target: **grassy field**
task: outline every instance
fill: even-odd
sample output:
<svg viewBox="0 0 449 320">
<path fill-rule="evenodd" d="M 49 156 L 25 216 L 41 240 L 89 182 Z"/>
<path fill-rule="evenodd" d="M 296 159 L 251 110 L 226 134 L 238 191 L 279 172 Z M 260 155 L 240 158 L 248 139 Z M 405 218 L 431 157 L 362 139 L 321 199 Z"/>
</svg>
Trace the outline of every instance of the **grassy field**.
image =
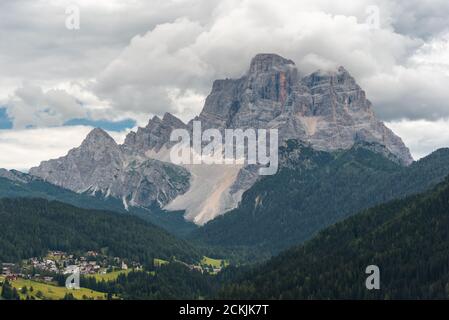
<svg viewBox="0 0 449 320">
<path fill-rule="evenodd" d="M 229 261 L 227 260 L 220 259 L 216 259 L 205 256 L 204 255 L 202 259 L 199 263 L 199 265 L 203 267 L 207 267 L 212 266 L 212 268 L 216 268 L 219 269 L 223 267 L 225 267 L 229 265 Z M 154 259 L 154 266 L 159 267 L 161 266 L 169 263 L 170 262 L 165 260 L 159 259 Z M 177 261 L 184 264 L 186 264 L 185 263 L 181 261 Z"/>
<path fill-rule="evenodd" d="M 202 260 L 201 261 L 201 265 L 205 265 L 209 266 L 210 265 L 215 268 L 219 268 L 223 266 L 226 266 L 230 263 L 226 260 L 219 259 L 215 259 L 208 257 L 204 256 Z"/>
<path fill-rule="evenodd" d="M 156 259 L 158 258 L 154 259 L 154 265 L 155 267 L 159 267 L 165 264 L 167 264 L 170 262 L 162 259 Z"/>
<path fill-rule="evenodd" d="M 111 281 L 117 279 L 117 277 L 121 274 L 125 274 L 125 275 L 132 271 L 131 269 L 126 269 L 128 270 L 119 270 L 111 272 L 104 274 L 100 274 L 90 275 L 87 277 L 93 277 L 98 281 L 103 281 L 101 280 L 107 281 Z"/>
<path fill-rule="evenodd" d="M 70 292 L 77 299 L 83 299 L 83 295 L 84 296 L 90 299 L 105 299 L 105 293 L 100 292 L 84 288 L 77 290 L 71 290 L 64 287 L 59 287 L 52 285 L 31 280 L 27 280 L 19 278 L 19 279 L 10 282 L 12 286 L 18 290 L 20 295 L 21 299 L 25 299 L 27 295 L 34 298 L 38 300 L 58 300 L 64 298 L 65 294 Z M 20 293 L 20 289 L 24 287 L 25 285 L 28 290 L 27 294 Z M 39 292 L 43 293 L 41 299 L 37 296 Z M 30 292 L 30 287 L 33 287 L 33 292 Z M 0 280 L 3 281 L 4 279 L 0 277 Z"/>
</svg>

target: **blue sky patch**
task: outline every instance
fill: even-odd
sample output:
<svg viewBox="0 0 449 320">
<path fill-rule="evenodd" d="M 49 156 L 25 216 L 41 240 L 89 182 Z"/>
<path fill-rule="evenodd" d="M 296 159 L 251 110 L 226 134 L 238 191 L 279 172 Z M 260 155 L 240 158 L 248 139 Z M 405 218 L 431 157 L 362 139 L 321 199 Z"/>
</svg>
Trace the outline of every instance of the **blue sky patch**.
<svg viewBox="0 0 449 320">
<path fill-rule="evenodd" d="M 13 125 L 12 121 L 11 120 L 8 116 L 6 110 L 6 108 L 1 108 L 0 106 L 0 129 L 12 129 Z"/>
<path fill-rule="evenodd" d="M 132 128 L 136 125 L 135 121 L 131 119 L 127 119 L 115 122 L 106 120 L 98 120 L 96 121 L 82 118 L 84 119 L 72 119 L 64 123 L 65 126 L 85 125 L 88 126 L 97 127 L 109 131 L 121 131 L 127 129 Z"/>
</svg>

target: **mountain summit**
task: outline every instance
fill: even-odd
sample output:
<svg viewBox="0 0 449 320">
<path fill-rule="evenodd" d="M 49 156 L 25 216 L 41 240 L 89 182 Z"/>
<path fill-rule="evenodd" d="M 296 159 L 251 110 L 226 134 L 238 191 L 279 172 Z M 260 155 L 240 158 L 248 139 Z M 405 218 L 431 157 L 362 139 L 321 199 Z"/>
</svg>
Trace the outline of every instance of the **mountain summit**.
<svg viewBox="0 0 449 320">
<path fill-rule="evenodd" d="M 413 160 L 408 149 L 398 137 L 374 116 L 371 103 L 364 92 L 345 68 L 341 67 L 334 71 L 318 71 L 301 78 L 293 62 L 274 54 L 260 54 L 252 59 L 248 73 L 241 78 L 215 81 L 211 92 L 199 117 L 205 128 L 279 128 L 281 140 L 298 139 L 312 144 L 315 148 L 328 151 L 349 148 L 357 141 L 377 142 L 383 145 L 405 165 L 409 165 Z"/>
<path fill-rule="evenodd" d="M 268 72 L 273 69 L 281 70 L 295 65 L 295 63 L 291 60 L 286 59 L 276 54 L 257 54 L 251 61 L 250 66 L 249 73 L 253 74 L 263 72 Z"/>
<path fill-rule="evenodd" d="M 149 207 L 154 205 L 174 210 L 187 210 L 186 217 L 201 225 L 238 205 L 244 191 L 248 190 L 259 178 L 253 167 L 200 165 L 181 167 L 169 163 L 170 148 L 174 145 L 168 140 L 173 129 L 182 129 L 192 130 L 193 120 L 201 121 L 203 131 L 209 128 L 222 130 L 229 128 L 279 129 L 280 144 L 290 139 L 300 140 L 318 150 L 329 151 L 350 149 L 356 143 L 365 142 L 384 146 L 382 153 L 402 165 L 409 165 L 413 160 L 408 149 L 396 135 L 374 116 L 371 103 L 353 77 L 342 67 L 330 72 L 318 71 L 302 77 L 294 62 L 275 54 L 258 54 L 251 61 L 248 71 L 239 79 L 215 80 L 200 115 L 186 124 L 168 112 L 161 118 L 154 116 L 146 126 L 128 134 L 123 145 L 118 145 L 107 133 L 100 129 L 93 130 L 79 148 L 71 150 L 67 156 L 58 159 L 43 162 L 39 167 L 31 169 L 30 173 L 57 185 L 79 192 L 89 191 L 122 199 L 125 206 L 131 205 Z"/>
<path fill-rule="evenodd" d="M 142 137 L 150 141 L 154 140 L 151 135 L 139 134 L 146 131 L 142 129 L 136 133 L 130 133 L 127 139 L 128 144 L 118 145 L 108 133 L 101 129 L 96 128 L 91 131 L 83 142 L 80 147 L 70 150 L 67 155 L 58 159 L 41 162 L 39 167 L 30 169 L 30 174 L 37 176 L 51 183 L 79 193 L 89 192 L 93 195 L 111 196 L 122 200 L 126 209 L 128 205 L 149 207 L 156 206 L 163 206 L 188 189 L 190 175 L 187 170 L 169 163 L 147 158 L 142 154 L 136 151 L 139 146 L 143 147 L 147 145 L 139 145 L 137 138 Z M 151 120 L 155 123 L 165 124 L 163 120 L 158 118 Z"/>
</svg>

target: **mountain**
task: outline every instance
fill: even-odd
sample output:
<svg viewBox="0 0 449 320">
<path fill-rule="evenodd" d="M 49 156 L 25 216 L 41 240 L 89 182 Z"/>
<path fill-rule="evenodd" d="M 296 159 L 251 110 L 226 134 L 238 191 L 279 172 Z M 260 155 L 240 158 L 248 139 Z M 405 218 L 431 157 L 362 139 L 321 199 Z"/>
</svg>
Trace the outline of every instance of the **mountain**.
<svg viewBox="0 0 449 320">
<path fill-rule="evenodd" d="M 427 193 L 395 201 L 367 210 L 327 229 L 302 246 L 291 249 L 272 259 L 267 263 L 239 276 L 221 292 L 220 298 L 245 299 L 448 299 L 449 263 L 448 258 L 449 252 L 449 178 Z M 380 271 L 380 290 L 367 290 L 364 283 L 369 275 L 364 272 L 368 265 L 377 265 Z"/>
<path fill-rule="evenodd" d="M 250 246 L 275 253 L 309 239 L 322 229 L 362 210 L 387 201 L 422 192 L 442 181 L 449 172 L 449 149 L 441 149 L 407 167 L 401 166 L 380 151 L 384 149 L 381 145 L 370 143 L 356 143 L 351 149 L 335 152 L 318 151 L 304 144 L 290 139 L 287 144 L 280 148 L 281 170 L 275 175 L 265 177 L 259 181 L 244 194 L 239 207 L 195 230 L 189 238 L 210 245 L 231 247 Z"/>
<path fill-rule="evenodd" d="M 413 161 L 409 151 L 400 138 L 396 135 L 374 116 L 371 103 L 366 97 L 364 92 L 349 73 L 342 67 L 335 71 L 318 71 L 303 77 L 292 61 L 274 54 L 258 54 L 252 59 L 248 72 L 239 79 L 216 80 L 201 112 L 194 120 L 201 121 L 202 129 L 215 128 L 222 131 L 228 128 L 238 128 L 243 129 L 254 128 L 279 129 L 280 143 L 289 139 L 295 139 L 308 143 L 315 149 L 325 151 L 347 150 L 358 142 L 370 142 L 384 145 L 389 154 L 393 155 L 401 165 L 409 165 Z M 177 209 L 187 209 L 187 216 L 201 225 L 238 206 L 242 198 L 242 194 L 247 190 L 260 178 L 251 166 L 221 169 L 230 171 L 226 174 L 227 180 L 220 176 L 219 168 L 211 174 L 200 175 L 209 169 L 196 167 L 195 175 L 202 177 L 201 181 L 209 180 L 209 192 L 203 189 L 201 184 L 191 188 L 188 192 L 173 201 L 176 205 L 171 205 Z M 217 201 L 216 191 L 221 194 Z M 188 205 L 192 203 L 200 203 L 194 206 Z"/>
<path fill-rule="evenodd" d="M 162 206 L 178 195 L 183 193 L 189 188 L 189 173 L 184 169 L 178 166 L 153 159 L 134 157 L 129 157 L 117 143 L 105 131 L 97 128 L 90 132 L 79 148 L 72 149 L 66 156 L 55 160 L 45 161 L 38 167 L 30 169 L 30 174 L 39 177 L 51 183 L 79 193 L 90 192 L 94 193 L 99 192 L 106 197 L 114 197 L 122 200 L 125 208 L 129 205 L 149 207 Z"/>
<path fill-rule="evenodd" d="M 146 127 L 142 128 L 138 128 L 137 132 L 130 132 L 127 136 L 123 145 L 123 149 L 127 151 L 127 153 L 136 155 L 145 156 L 145 152 L 152 151 L 159 152 L 164 147 L 170 145 L 170 134 L 175 129 L 186 129 L 189 127 L 179 119 L 169 113 L 165 113 L 162 119 L 156 116 L 150 120 Z"/>
<path fill-rule="evenodd" d="M 331 150 L 348 149 L 357 141 L 377 142 L 385 146 L 392 154 L 396 155 L 402 164 L 409 165 L 413 160 L 409 151 L 400 139 L 380 121 L 375 118 L 370 101 L 366 99 L 365 93 L 350 74 L 342 66 L 335 71 L 320 71 L 301 77 L 293 61 L 286 59 L 275 54 L 258 54 L 252 59 L 249 70 L 242 78 L 235 80 L 230 79 L 215 81 L 211 93 L 207 98 L 204 108 L 198 118 L 204 128 L 278 128 L 281 140 L 296 139 L 309 143 L 318 150 Z"/>
<path fill-rule="evenodd" d="M 25 173 L 15 170 L 8 170 L 1 168 L 0 169 L 0 178 L 6 179 L 12 181 L 22 183 L 28 183 L 36 179 L 33 178 L 33 177 Z"/>
<path fill-rule="evenodd" d="M 275 54 L 258 54 L 252 59 L 248 71 L 239 79 L 216 80 L 200 115 L 186 124 L 167 112 L 163 118 L 153 117 L 146 126 L 128 134 L 123 145 L 119 145 L 105 132 L 99 129 L 93 130 L 79 148 L 72 149 L 65 157 L 43 162 L 40 166 L 31 169 L 30 173 L 49 182 L 76 192 L 92 192 L 121 199 L 124 206 L 159 207 L 169 210 L 185 210 L 187 219 L 201 225 L 238 206 L 244 192 L 259 180 L 256 167 L 244 165 L 191 165 L 177 166 L 170 163 L 170 149 L 174 144 L 168 140 L 173 129 L 193 130 L 193 121 L 201 121 L 202 130 L 213 128 L 223 131 L 227 128 L 278 129 L 281 143 L 289 139 L 296 139 L 309 144 L 315 149 L 323 151 L 349 150 L 355 143 L 364 142 L 380 144 L 400 165 L 408 165 L 413 161 L 409 151 L 398 137 L 374 116 L 370 102 L 352 76 L 342 67 L 334 71 L 318 71 L 308 75 L 302 75 L 293 62 Z"/>
<path fill-rule="evenodd" d="M 178 239 L 161 229 L 138 218 L 106 211 L 90 210 L 83 209 L 59 202 L 40 199 L 32 199 L 18 198 L 16 199 L 0 199 L 0 220 L 7 223 L 0 234 L 0 261 L 7 262 L 15 262 L 27 258 L 45 255 L 48 250 L 60 250 L 69 252 L 94 250 L 99 251 L 104 250 L 112 257 L 117 256 L 152 265 L 153 258 L 169 259 L 174 257 L 187 262 L 199 261 L 201 257 L 196 249 L 182 240 Z"/>
<path fill-rule="evenodd" d="M 67 189 L 62 188 L 36 177 L 14 170 L 10 170 L 0 169 L 0 198 L 41 198 L 49 200 L 55 200 L 86 209 L 94 209 L 112 211 L 128 215 L 137 216 L 166 230 L 178 236 L 184 236 L 197 228 L 194 224 L 184 220 L 182 212 L 170 212 L 170 214 L 157 208 L 148 209 L 140 207 L 131 207 L 126 210 L 123 205 L 122 201 L 113 197 L 105 197 L 98 193 L 76 193 Z"/>
</svg>

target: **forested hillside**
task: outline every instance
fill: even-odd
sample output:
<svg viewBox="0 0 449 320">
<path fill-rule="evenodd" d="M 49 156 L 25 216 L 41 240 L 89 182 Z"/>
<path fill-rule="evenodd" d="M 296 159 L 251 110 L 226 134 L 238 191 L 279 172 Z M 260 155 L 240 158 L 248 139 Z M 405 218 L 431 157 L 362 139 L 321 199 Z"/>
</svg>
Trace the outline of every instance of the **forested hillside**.
<svg viewBox="0 0 449 320">
<path fill-rule="evenodd" d="M 319 231 L 359 211 L 387 201 L 424 191 L 442 181 L 449 172 L 449 149 L 441 149 L 407 167 L 401 166 L 378 152 L 373 151 L 374 146 L 368 144 L 355 146 L 350 150 L 333 153 L 317 151 L 293 141 L 289 141 L 288 145 L 280 149 L 283 166 L 277 174 L 263 178 L 244 194 L 240 207 L 212 221 L 194 232 L 191 238 L 204 243 L 219 246 L 252 246 L 275 253 L 309 239 Z"/>
<path fill-rule="evenodd" d="M 0 199 L 0 219 L 1 223 L 0 242 L 0 262 L 13 262 L 26 258 L 45 255 L 48 250 L 59 250 L 68 252 L 93 250 L 105 252 L 109 255 L 127 258 L 145 264 L 152 264 L 154 258 L 169 259 L 174 257 L 186 262 L 200 261 L 201 257 L 196 249 L 182 240 L 176 238 L 160 228 L 133 216 L 103 211 L 82 209 L 59 202 L 40 199 L 30 199 L 19 198 L 15 199 Z"/>
<path fill-rule="evenodd" d="M 302 246 L 289 250 L 274 258 L 264 265 L 241 275 L 222 291 L 220 297 L 230 298 L 285 299 L 391 299 L 449 299 L 449 178 L 433 190 L 427 193 L 388 203 L 365 211 L 329 228 Z M 380 269 L 380 290 L 366 290 L 365 281 L 368 276 L 365 272 L 367 265 L 377 265 Z"/>
<path fill-rule="evenodd" d="M 22 173 L 12 172 L 15 176 L 20 174 L 20 180 L 13 180 L 0 177 L 0 198 L 15 198 L 19 197 L 34 198 L 42 198 L 50 200 L 55 200 L 70 204 L 81 208 L 113 211 L 138 216 L 176 235 L 182 236 L 187 234 L 197 228 L 194 224 L 183 219 L 183 212 L 173 212 L 167 213 L 158 208 L 146 209 L 138 207 L 129 207 L 127 212 L 125 209 L 121 200 L 111 197 L 107 198 L 90 194 L 80 194 L 57 186 L 40 179 Z"/>
<path fill-rule="evenodd" d="M 217 291 L 218 285 L 213 276 L 195 270 L 191 270 L 181 263 L 170 263 L 157 268 L 155 272 L 139 271 L 119 275 L 116 280 L 108 281 L 97 281 L 92 277 L 82 277 L 80 286 L 119 296 L 124 299 L 138 300 L 157 299 L 198 299 L 212 296 L 213 292 Z"/>
</svg>

